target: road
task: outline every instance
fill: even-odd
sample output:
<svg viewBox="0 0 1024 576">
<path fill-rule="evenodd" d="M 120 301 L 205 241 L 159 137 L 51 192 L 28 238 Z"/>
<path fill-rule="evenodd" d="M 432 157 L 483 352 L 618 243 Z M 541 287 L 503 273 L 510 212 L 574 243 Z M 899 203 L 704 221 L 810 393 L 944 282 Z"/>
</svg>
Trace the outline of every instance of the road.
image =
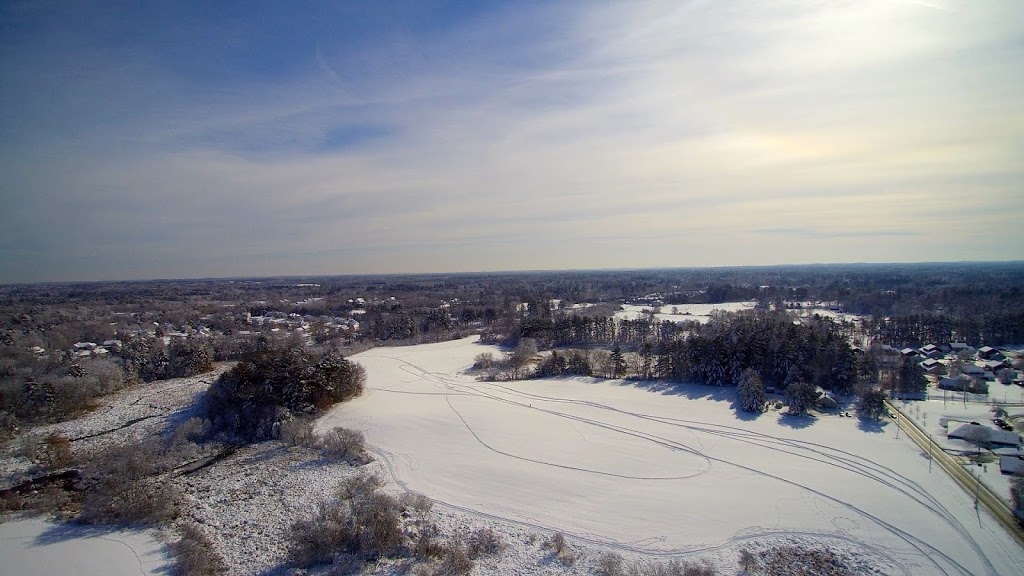
<svg viewBox="0 0 1024 576">
<path fill-rule="evenodd" d="M 977 499 L 1017 540 L 1024 547 L 1024 533 L 1009 507 L 983 483 L 981 483 L 948 454 L 909 418 L 901 412 L 896 405 L 886 399 L 886 405 L 890 412 L 899 414 L 898 425 L 949 474 L 972 496 L 977 495 Z"/>
</svg>

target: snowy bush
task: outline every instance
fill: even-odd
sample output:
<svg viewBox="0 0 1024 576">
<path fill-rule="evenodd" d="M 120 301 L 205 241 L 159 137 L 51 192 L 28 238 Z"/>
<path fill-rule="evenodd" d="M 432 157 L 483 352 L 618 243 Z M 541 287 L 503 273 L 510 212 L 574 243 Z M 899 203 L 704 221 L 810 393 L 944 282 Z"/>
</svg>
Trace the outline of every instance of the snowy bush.
<svg viewBox="0 0 1024 576">
<path fill-rule="evenodd" d="M 463 576 L 469 574 L 473 567 L 473 561 L 465 546 L 461 542 L 452 541 L 447 544 L 440 565 L 435 573 L 438 576 Z"/>
<path fill-rule="evenodd" d="M 282 422 L 279 431 L 279 439 L 284 443 L 290 446 L 314 447 L 317 443 L 317 439 L 314 433 L 312 422 L 309 420 L 301 418 L 292 418 Z"/>
<path fill-rule="evenodd" d="M 52 433 L 45 438 L 44 445 L 44 463 L 47 468 L 51 469 L 58 469 L 66 466 L 72 461 L 72 456 L 70 439 L 65 435 L 57 433 Z"/>
<path fill-rule="evenodd" d="M 492 555 L 502 552 L 506 546 L 504 539 L 492 529 L 487 527 L 480 527 L 475 530 L 468 536 L 466 544 L 470 558 L 477 558 L 482 555 Z"/>
<path fill-rule="evenodd" d="M 89 461 L 83 469 L 83 484 L 85 488 L 82 498 L 79 520 L 88 523 L 143 525 L 159 524 L 175 517 L 177 513 L 178 492 L 171 484 L 153 477 L 167 467 L 166 453 L 157 439 L 137 443 L 111 447 Z"/>
<path fill-rule="evenodd" d="M 176 562 L 175 573 L 192 576 L 212 576 L 225 573 L 227 568 L 223 560 L 213 549 L 213 545 L 205 535 L 194 524 L 188 523 L 180 527 L 181 538 L 177 541 L 170 544 L 169 548 Z"/>
<path fill-rule="evenodd" d="M 353 554 L 368 559 L 381 557 L 396 551 L 403 543 L 404 538 L 401 527 L 401 507 L 396 499 L 379 491 L 382 482 L 375 476 L 357 476 L 344 481 L 337 491 L 334 499 L 322 505 L 314 518 L 298 521 L 292 526 L 291 543 L 291 554 L 300 565 L 309 566 L 328 562 L 336 553 Z"/>
<path fill-rule="evenodd" d="M 575 563 L 576 559 L 575 554 L 569 546 L 567 540 L 562 532 L 556 532 L 543 544 L 543 548 L 552 550 L 556 558 L 564 564 L 571 565 Z"/>
<path fill-rule="evenodd" d="M 626 572 L 625 564 L 621 555 L 613 552 L 605 552 L 598 558 L 595 573 L 598 576 L 624 576 Z"/>
<path fill-rule="evenodd" d="M 336 427 L 324 434 L 320 442 L 321 452 L 324 459 L 331 461 L 344 461 L 355 464 L 363 464 L 369 461 L 365 449 L 365 437 L 361 432 L 341 427 Z"/>
</svg>

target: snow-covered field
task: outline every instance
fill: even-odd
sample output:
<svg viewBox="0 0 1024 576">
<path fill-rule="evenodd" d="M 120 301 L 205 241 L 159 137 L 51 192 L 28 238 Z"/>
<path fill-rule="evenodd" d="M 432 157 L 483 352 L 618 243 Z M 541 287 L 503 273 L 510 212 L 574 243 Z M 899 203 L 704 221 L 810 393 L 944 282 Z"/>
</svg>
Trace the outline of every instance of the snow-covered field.
<svg viewBox="0 0 1024 576">
<path fill-rule="evenodd" d="M 756 303 L 749 300 L 749 302 L 734 302 L 715 304 L 689 304 L 667 305 L 656 308 L 657 312 L 653 316 L 659 322 L 666 320 L 674 322 L 681 322 L 692 321 L 706 324 L 710 319 L 711 313 L 717 311 L 732 312 L 753 308 Z M 647 311 L 653 308 L 649 306 L 633 305 L 622 305 L 621 309 L 613 315 L 617 319 L 627 319 L 634 320 L 646 315 Z"/>
<path fill-rule="evenodd" d="M 754 417 L 736 414 L 731 404 L 731 391 L 695 386 L 659 390 L 631 383 L 580 378 L 499 383 L 480 383 L 464 372 L 485 347 L 469 339 L 438 344 L 369 350 L 352 358 L 368 369 L 368 389 L 362 397 L 339 406 L 320 421 L 319 428 L 341 425 L 361 429 L 393 476 L 394 487 L 422 493 L 439 502 L 443 513 L 464 517 L 466 523 L 487 521 L 527 531 L 559 530 L 593 549 L 612 549 L 631 555 L 668 555 L 710 560 L 731 571 L 740 547 L 795 540 L 850 552 L 874 569 L 891 574 L 1020 574 L 1024 551 L 988 514 L 975 512 L 972 500 L 940 469 L 929 471 L 927 461 L 906 437 L 895 438 L 892 425 L 866 425 L 857 420 L 833 416 L 792 420 L 773 412 Z"/>
<path fill-rule="evenodd" d="M 131 576 L 166 573 L 169 561 L 161 545 L 149 531 L 124 531 L 94 530 L 82 527 L 49 523 L 39 519 L 24 519 L 0 524 L 0 575 L 9 576 L 72 574 L 98 576 Z"/>
</svg>

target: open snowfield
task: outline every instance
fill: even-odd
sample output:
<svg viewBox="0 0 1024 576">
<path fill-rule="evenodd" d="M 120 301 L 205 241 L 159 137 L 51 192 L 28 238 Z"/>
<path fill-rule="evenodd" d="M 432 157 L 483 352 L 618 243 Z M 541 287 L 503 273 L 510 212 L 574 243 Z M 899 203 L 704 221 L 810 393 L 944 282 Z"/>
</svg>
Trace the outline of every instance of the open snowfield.
<svg viewBox="0 0 1024 576">
<path fill-rule="evenodd" d="M 422 346 L 374 349 L 352 357 L 368 369 L 366 394 L 331 411 L 318 425 L 322 429 L 338 425 L 362 429 L 401 487 L 427 495 L 451 511 L 534 530 L 561 530 L 579 542 L 633 554 L 670 555 L 732 563 L 740 547 L 795 539 L 850 552 L 884 574 L 1020 574 L 1024 550 L 941 471 L 930 471 L 918 448 L 904 436 L 896 440 L 892 425 L 862 425 L 858 420 L 833 416 L 792 420 L 773 411 L 759 416 L 738 415 L 731 406 L 732 391 L 696 386 L 657 390 L 627 382 L 580 378 L 483 384 L 464 372 L 476 354 L 491 349 L 466 339 Z"/>
<path fill-rule="evenodd" d="M 658 322 L 666 320 L 674 322 L 691 322 L 707 323 L 710 319 L 710 314 L 715 311 L 733 312 L 753 308 L 756 303 L 750 300 L 749 302 L 734 302 L 714 304 L 689 304 L 665 305 L 657 308 L 657 313 L 653 315 Z M 622 305 L 621 309 L 614 314 L 614 318 L 635 320 L 645 315 L 645 310 L 652 310 L 651 306 L 631 305 Z"/>
<path fill-rule="evenodd" d="M 87 576 L 131 576 L 166 573 L 170 562 L 161 545 L 148 531 L 122 531 L 94 530 L 84 527 L 49 523 L 39 519 L 24 519 L 0 524 L 0 541 L 3 553 L 0 557 L 0 576 L 47 575 L 73 574 Z"/>
</svg>

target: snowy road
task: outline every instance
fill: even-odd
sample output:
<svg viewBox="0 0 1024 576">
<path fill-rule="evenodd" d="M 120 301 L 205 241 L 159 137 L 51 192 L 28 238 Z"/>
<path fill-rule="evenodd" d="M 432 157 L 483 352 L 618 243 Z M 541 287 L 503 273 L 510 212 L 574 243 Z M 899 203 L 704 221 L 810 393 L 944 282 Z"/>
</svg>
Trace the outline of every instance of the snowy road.
<svg viewBox="0 0 1024 576">
<path fill-rule="evenodd" d="M 540 380 L 509 383 L 481 383 L 462 373 L 485 348 L 468 340 L 412 347 L 374 349 L 352 358 L 368 368 L 367 394 L 330 412 L 320 426 L 342 425 L 362 429 L 399 484 L 466 513 L 543 529 L 563 530 L 581 540 L 644 554 L 697 556 L 715 551 L 737 549 L 745 543 L 797 535 L 873 558 L 889 572 L 900 574 L 1017 574 L 1024 552 L 995 521 L 974 511 L 973 504 L 945 473 L 931 473 L 915 445 L 886 428 L 862 430 L 857 420 L 833 417 L 792 421 L 773 413 L 743 420 L 733 411 L 727 390 L 694 386 L 657 393 L 628 383 L 581 379 Z"/>
</svg>

